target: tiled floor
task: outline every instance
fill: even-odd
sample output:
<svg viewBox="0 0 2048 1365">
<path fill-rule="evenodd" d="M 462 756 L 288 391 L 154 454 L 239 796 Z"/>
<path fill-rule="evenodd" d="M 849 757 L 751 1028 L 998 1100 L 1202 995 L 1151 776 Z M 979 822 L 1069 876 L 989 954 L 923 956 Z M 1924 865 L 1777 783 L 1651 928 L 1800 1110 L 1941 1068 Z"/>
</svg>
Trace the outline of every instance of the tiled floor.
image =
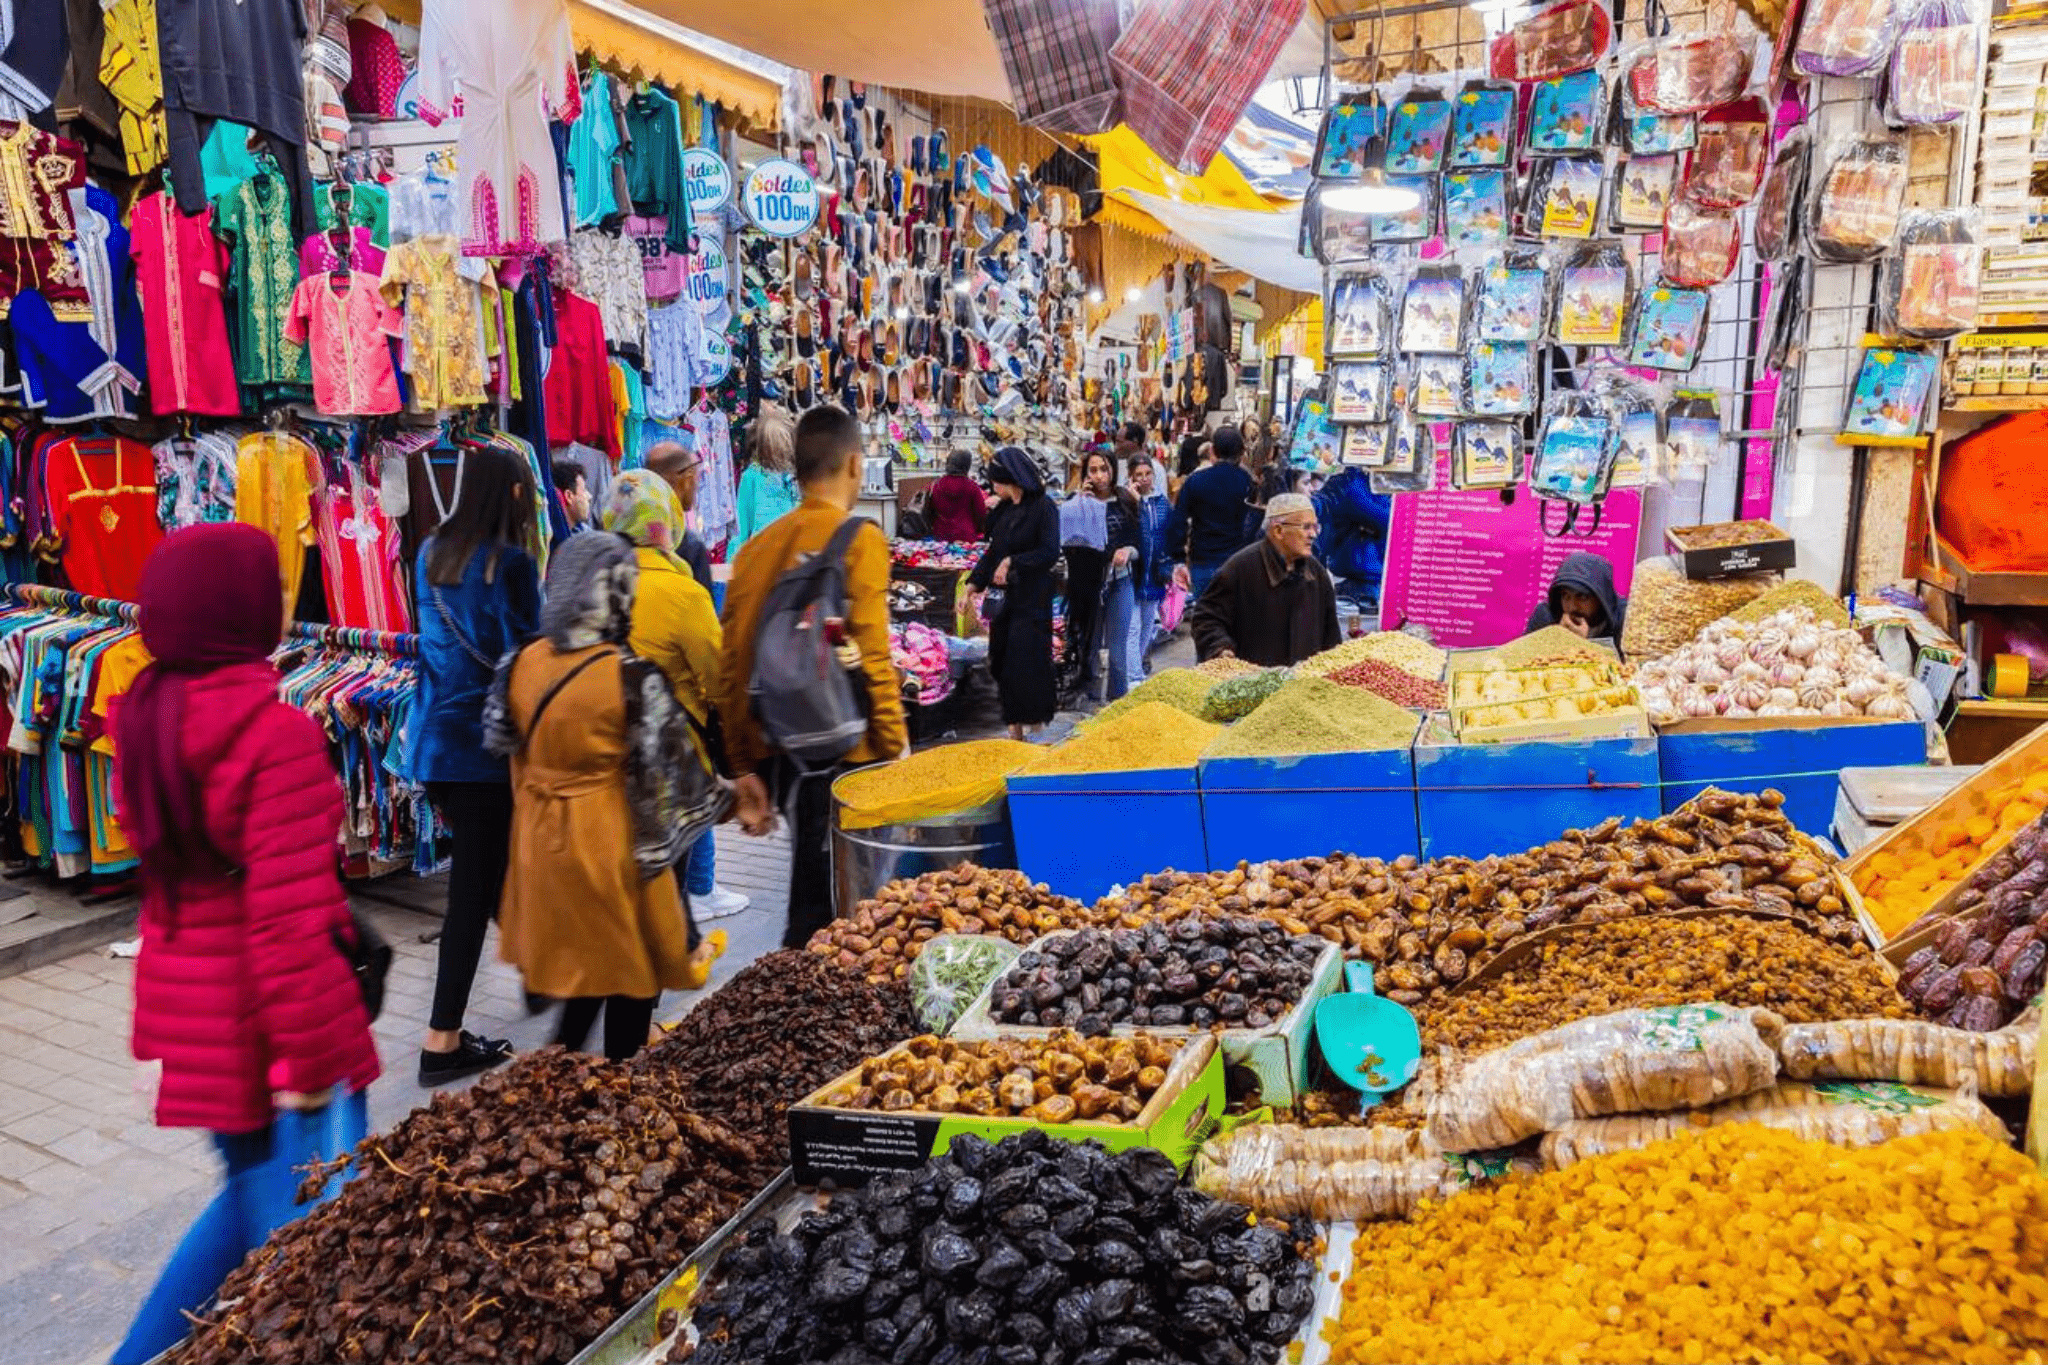
<svg viewBox="0 0 2048 1365">
<path fill-rule="evenodd" d="M 156 1128 L 149 1118 L 151 1080 L 128 1055 L 132 963 L 95 950 L 0 981 L 0 1326 L 0 1365 L 64 1365 L 105 1360 L 170 1250 L 215 1189 L 219 1164 L 204 1133 Z M 371 1088 L 371 1123 L 387 1127 L 428 1097 L 413 1075 L 435 971 L 434 918 L 364 897 L 358 900 L 397 948 L 384 1013 L 374 1027 L 386 1074 Z M 747 911 L 706 927 L 726 929 L 732 945 L 714 975 L 714 985 L 781 942 L 788 850 L 781 836 L 755 841 L 729 829 L 720 833 L 719 881 L 753 898 Z M 526 1017 L 517 975 L 495 959 L 494 939 L 473 994 L 468 1027 L 527 1049 L 547 1042 L 553 1017 Z M 698 996 L 670 992 L 658 1018 L 680 1017 Z"/>
</svg>

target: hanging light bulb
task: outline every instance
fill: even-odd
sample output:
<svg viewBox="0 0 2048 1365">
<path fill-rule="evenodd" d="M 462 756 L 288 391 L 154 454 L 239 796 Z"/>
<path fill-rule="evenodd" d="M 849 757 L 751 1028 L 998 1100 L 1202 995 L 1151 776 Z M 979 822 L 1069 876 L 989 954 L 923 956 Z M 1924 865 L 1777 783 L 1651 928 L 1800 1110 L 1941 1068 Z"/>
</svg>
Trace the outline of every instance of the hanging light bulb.
<svg viewBox="0 0 2048 1365">
<path fill-rule="evenodd" d="M 1140 299 L 1142 292 L 1138 286 L 1133 285 L 1126 288 L 1124 295 L 1125 302 L 1130 303 L 1135 303 Z"/>
<path fill-rule="evenodd" d="M 1103 302 L 1105 297 L 1104 292 L 1098 285 L 1088 289 L 1086 297 L 1088 302 L 1092 304 L 1099 304 Z"/>
<path fill-rule="evenodd" d="M 1390 185 L 1381 168 L 1368 168 L 1358 181 L 1329 186 L 1321 192 L 1320 201 L 1324 206 L 1346 212 L 1381 214 L 1409 212 L 1421 203 L 1421 195 L 1415 189 Z"/>
</svg>

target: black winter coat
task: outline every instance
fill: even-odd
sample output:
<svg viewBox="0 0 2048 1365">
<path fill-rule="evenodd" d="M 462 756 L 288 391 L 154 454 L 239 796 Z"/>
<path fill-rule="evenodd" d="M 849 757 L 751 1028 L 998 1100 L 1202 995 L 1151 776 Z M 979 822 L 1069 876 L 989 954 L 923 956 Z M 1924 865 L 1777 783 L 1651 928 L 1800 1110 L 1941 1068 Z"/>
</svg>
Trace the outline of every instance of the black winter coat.
<svg viewBox="0 0 2048 1365">
<path fill-rule="evenodd" d="M 1205 661 L 1228 651 L 1246 662 L 1269 667 L 1292 665 L 1341 642 L 1334 584 L 1327 570 L 1312 557 L 1290 569 L 1265 539 L 1239 551 L 1223 565 L 1195 605 L 1190 619 L 1199 657 Z"/>
</svg>

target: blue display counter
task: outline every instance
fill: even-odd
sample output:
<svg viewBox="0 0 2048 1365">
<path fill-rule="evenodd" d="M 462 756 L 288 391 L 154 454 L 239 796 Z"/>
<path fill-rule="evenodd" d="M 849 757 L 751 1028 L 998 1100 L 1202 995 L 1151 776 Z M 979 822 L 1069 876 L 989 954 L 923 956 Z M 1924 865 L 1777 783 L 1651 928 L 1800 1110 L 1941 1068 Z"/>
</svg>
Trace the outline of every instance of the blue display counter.
<svg viewBox="0 0 2048 1365">
<path fill-rule="evenodd" d="M 1304 858 L 1344 852 L 1392 859 L 1419 849 L 1413 753 L 1404 749 L 1395 751 L 1280 757 L 1233 757 L 1202 760 L 1199 770 L 1203 821 L 1210 871 L 1228 870 L 1241 861 Z"/>
<path fill-rule="evenodd" d="M 1008 780 L 1009 813 L 1019 869 L 1055 892 L 1091 903 L 1114 887 L 1162 870 L 1206 871 L 1209 866 L 1196 768 L 1047 776 L 1015 776 Z"/>
<path fill-rule="evenodd" d="M 1439 746 L 1418 744 L 1414 751 L 1420 852 L 1424 858 L 1520 852 L 1553 841 L 1565 830 L 1595 826 L 1610 817 L 1654 819 L 1660 813 L 1658 741 L 1654 737 Z"/>
<path fill-rule="evenodd" d="M 1708 721 L 1684 722 L 1659 733 L 1663 811 L 1673 811 L 1710 785 L 1742 793 L 1774 788 L 1786 795 L 1785 810 L 1795 827 L 1809 834 L 1826 837 L 1833 820 L 1840 772 L 1844 768 L 1918 765 L 1926 762 L 1925 728 L 1918 720 L 1855 722 L 1803 718 L 1759 729 L 1744 722 Z"/>
</svg>

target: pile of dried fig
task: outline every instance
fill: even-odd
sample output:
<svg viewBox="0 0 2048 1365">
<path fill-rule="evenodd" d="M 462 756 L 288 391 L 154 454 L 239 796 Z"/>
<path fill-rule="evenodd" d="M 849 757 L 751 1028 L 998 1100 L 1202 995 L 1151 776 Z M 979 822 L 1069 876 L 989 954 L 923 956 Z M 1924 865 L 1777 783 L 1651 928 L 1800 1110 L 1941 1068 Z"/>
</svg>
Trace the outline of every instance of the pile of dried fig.
<svg viewBox="0 0 2048 1365">
<path fill-rule="evenodd" d="M 1163 1084 L 1182 1043 L 1146 1035 L 1091 1041 L 1065 1031 L 1044 1039 L 1003 1039 L 967 1043 L 924 1035 L 862 1065 L 857 1077 L 831 1090 L 822 1100 L 827 1106 L 864 1110 L 952 1113 L 990 1117 L 1021 1117 L 1048 1124 L 1085 1120 L 1128 1122 L 1137 1118 Z"/>
<path fill-rule="evenodd" d="M 1078 927 L 1099 922 L 1099 917 L 1075 900 L 1054 894 L 1015 871 L 964 865 L 889 883 L 872 899 L 860 902 L 853 913 L 814 933 L 806 948 L 840 966 L 879 981 L 902 981 L 926 941 L 939 934 L 988 934 L 1023 945 L 1057 929 Z"/>
<path fill-rule="evenodd" d="M 1309 986 L 1317 957 L 1328 948 L 1322 938 L 1290 934 L 1269 921 L 1233 916 L 1225 919 L 1183 919 L 1170 925 L 1154 924 L 1141 929 L 1081 930 L 1023 954 L 991 991 L 991 1016 L 997 1023 L 1072 1028 L 1084 1036 L 1105 1036 L 1113 1026 L 1264 1029 L 1298 1005 Z"/>
</svg>

